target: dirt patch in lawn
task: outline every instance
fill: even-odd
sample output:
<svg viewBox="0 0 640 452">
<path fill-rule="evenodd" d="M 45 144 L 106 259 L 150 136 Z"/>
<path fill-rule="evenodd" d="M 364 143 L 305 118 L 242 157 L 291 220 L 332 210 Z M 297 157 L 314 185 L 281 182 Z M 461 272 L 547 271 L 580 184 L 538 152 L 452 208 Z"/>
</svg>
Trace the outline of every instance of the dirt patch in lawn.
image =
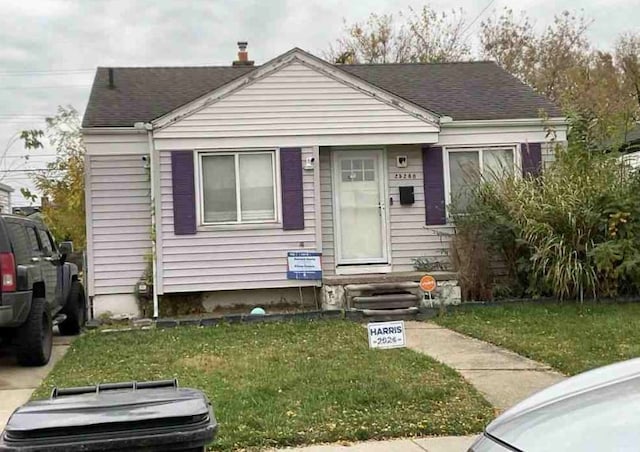
<svg viewBox="0 0 640 452">
<path fill-rule="evenodd" d="M 198 354 L 198 355 L 181 358 L 178 362 L 182 365 L 196 369 L 205 372 L 211 372 L 220 369 L 224 369 L 228 367 L 227 362 L 224 358 L 211 354 Z"/>
</svg>

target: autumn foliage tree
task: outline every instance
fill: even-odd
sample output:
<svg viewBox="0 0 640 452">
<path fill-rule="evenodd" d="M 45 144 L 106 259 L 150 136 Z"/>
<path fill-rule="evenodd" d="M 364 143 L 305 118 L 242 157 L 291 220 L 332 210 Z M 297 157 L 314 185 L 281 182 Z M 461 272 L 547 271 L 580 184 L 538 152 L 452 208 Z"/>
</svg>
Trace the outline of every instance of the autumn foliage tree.
<svg viewBox="0 0 640 452">
<path fill-rule="evenodd" d="M 587 124 L 589 133 L 594 142 L 609 144 L 615 139 L 623 139 L 626 131 L 640 118 L 640 81 L 638 74 L 640 51 L 640 35 L 625 34 L 620 37 L 615 51 L 611 52 L 592 48 L 587 38 L 586 33 L 590 24 L 584 17 L 565 12 L 555 16 L 553 22 L 540 32 L 536 32 L 530 20 L 526 15 L 516 18 L 511 9 L 506 9 L 497 17 L 487 19 L 481 23 L 480 37 L 483 56 L 494 60 L 506 70 L 561 106 L 568 116 L 578 117 Z"/>
<path fill-rule="evenodd" d="M 64 107 L 60 106 L 55 116 L 46 118 L 46 129 L 44 133 L 38 130 L 26 131 L 24 138 L 26 148 L 35 151 L 46 147 L 41 138 L 45 136 L 49 143 L 56 153 L 55 160 L 47 164 L 45 170 L 36 173 L 32 176 L 36 189 L 41 193 L 42 203 L 42 214 L 45 221 L 58 241 L 67 240 L 72 240 L 77 248 L 84 249 L 86 242 L 85 225 L 84 178 L 84 156 L 86 151 L 80 132 L 80 120 L 78 112 L 71 106 Z M 35 199 L 37 196 L 27 190 L 22 190 L 25 197 Z"/>
<path fill-rule="evenodd" d="M 464 60 L 470 56 L 470 46 L 464 33 L 467 29 L 466 16 L 461 9 L 444 12 L 438 12 L 427 5 L 418 10 L 411 8 L 396 15 L 390 14 L 380 15 L 373 13 L 363 22 L 345 23 L 343 33 L 325 54 L 326 59 L 338 64 L 376 63 L 441 62 Z"/>
</svg>

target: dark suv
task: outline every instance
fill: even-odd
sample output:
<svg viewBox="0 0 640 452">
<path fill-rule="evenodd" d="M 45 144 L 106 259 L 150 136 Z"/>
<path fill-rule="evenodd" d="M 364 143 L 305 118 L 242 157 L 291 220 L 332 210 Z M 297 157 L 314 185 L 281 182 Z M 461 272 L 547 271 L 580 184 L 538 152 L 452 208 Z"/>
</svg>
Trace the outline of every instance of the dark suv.
<svg viewBox="0 0 640 452">
<path fill-rule="evenodd" d="M 51 356 L 53 324 L 57 323 L 61 334 L 68 335 L 79 333 L 85 321 L 86 307 L 84 290 L 78 278 L 78 267 L 74 264 L 66 261 L 68 254 L 72 252 L 72 242 L 61 242 L 59 250 L 51 234 L 42 222 L 23 217 L 11 215 L 0 215 L 0 337 L 5 341 L 13 342 L 16 346 L 18 362 L 22 365 L 37 366 L 46 364 Z"/>
</svg>

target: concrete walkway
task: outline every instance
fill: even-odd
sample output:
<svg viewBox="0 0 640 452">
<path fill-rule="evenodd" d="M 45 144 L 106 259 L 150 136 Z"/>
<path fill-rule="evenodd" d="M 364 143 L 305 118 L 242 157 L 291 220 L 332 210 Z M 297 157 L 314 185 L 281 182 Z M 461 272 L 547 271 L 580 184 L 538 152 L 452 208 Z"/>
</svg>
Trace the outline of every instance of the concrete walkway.
<svg viewBox="0 0 640 452">
<path fill-rule="evenodd" d="M 65 337 L 54 335 L 53 348 L 50 361 L 46 366 L 40 367 L 20 367 L 15 361 L 15 357 L 11 350 L 4 347 L 0 349 L 0 431 L 2 431 L 13 411 L 20 406 L 29 400 L 33 391 L 37 388 L 53 367 L 66 352 L 70 344 L 74 337 Z"/>
<path fill-rule="evenodd" d="M 461 334 L 432 323 L 414 322 L 406 322 L 406 335 L 408 348 L 426 354 L 456 370 L 483 394 L 488 401 L 500 412 L 512 406 L 536 392 L 560 381 L 565 377 L 548 366 L 521 356 L 513 352 Z"/>
</svg>

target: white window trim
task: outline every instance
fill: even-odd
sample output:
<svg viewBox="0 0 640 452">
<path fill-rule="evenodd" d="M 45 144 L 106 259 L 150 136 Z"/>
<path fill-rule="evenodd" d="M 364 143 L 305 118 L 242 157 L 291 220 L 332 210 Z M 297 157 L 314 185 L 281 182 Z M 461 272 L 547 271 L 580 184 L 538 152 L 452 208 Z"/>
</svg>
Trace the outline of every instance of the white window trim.
<svg viewBox="0 0 640 452">
<path fill-rule="evenodd" d="M 513 154 L 514 174 L 519 176 L 521 165 L 521 156 L 519 151 L 519 143 L 507 143 L 505 144 L 485 145 L 481 146 L 475 145 L 455 145 L 443 147 L 443 167 L 445 194 L 446 215 L 448 223 L 450 220 L 450 206 L 452 201 L 451 197 L 450 172 L 450 163 L 449 154 L 456 152 L 464 152 L 475 151 L 479 152 L 479 159 L 480 173 L 483 174 L 483 158 L 482 154 L 483 150 L 512 150 Z"/>
<path fill-rule="evenodd" d="M 197 155 L 194 174 L 197 180 L 196 201 L 196 212 L 199 227 L 203 229 L 222 229 L 272 227 L 277 227 L 282 221 L 282 217 L 280 197 L 281 190 L 280 169 L 279 149 L 269 148 L 264 149 L 258 148 L 253 148 L 249 149 L 232 149 L 195 151 Z M 241 221 L 241 210 L 239 176 L 239 154 L 249 155 L 252 154 L 270 154 L 272 159 L 274 194 L 274 204 L 275 218 L 266 220 Z M 237 221 L 225 222 L 206 222 L 204 216 L 204 200 L 203 171 L 202 159 L 207 156 L 234 156 L 234 161 L 236 176 L 236 195 Z"/>
</svg>

